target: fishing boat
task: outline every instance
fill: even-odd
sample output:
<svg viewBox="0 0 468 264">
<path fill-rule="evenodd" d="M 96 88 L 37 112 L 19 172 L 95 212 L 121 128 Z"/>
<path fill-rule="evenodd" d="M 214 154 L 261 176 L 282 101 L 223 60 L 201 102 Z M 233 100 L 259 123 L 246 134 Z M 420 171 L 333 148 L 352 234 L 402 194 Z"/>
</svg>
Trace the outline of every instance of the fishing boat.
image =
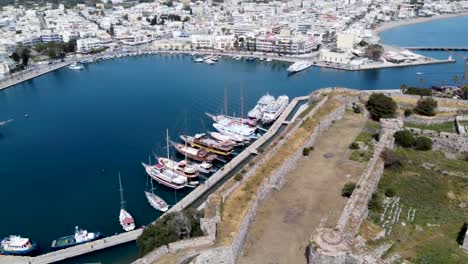
<svg viewBox="0 0 468 264">
<path fill-rule="evenodd" d="M 216 140 L 209 137 L 204 133 L 199 133 L 201 134 L 196 134 L 195 136 L 181 135 L 180 138 L 185 142 L 191 146 L 200 148 L 212 153 L 219 155 L 230 157 L 233 151 L 233 147 L 228 145 L 225 145 Z"/>
<path fill-rule="evenodd" d="M 168 211 L 169 207 L 167 203 L 160 197 L 154 194 L 153 182 L 152 181 L 150 177 L 149 180 L 151 183 L 151 190 L 147 191 L 145 191 L 145 195 L 150 205 L 157 210 L 164 212 Z"/>
<path fill-rule="evenodd" d="M 6 255 L 17 255 L 24 256 L 33 254 L 37 249 L 38 251 L 38 246 L 36 242 L 32 241 L 28 238 L 23 238 L 19 236 L 13 235 L 6 237 L 1 241 L 1 244 L 0 253 Z"/>
<path fill-rule="evenodd" d="M 87 243 L 101 238 L 104 236 L 100 233 L 95 233 L 80 229 L 76 225 L 75 230 L 75 235 L 65 236 L 53 241 L 51 247 L 53 249 L 61 249 L 77 245 Z"/>
<path fill-rule="evenodd" d="M 68 68 L 74 70 L 79 70 L 83 69 L 83 66 L 81 64 L 75 63 L 73 63 L 69 65 Z"/>
<path fill-rule="evenodd" d="M 234 141 L 239 143 L 237 144 L 244 142 L 245 140 L 245 138 L 240 136 L 234 135 L 230 136 L 222 134 L 218 132 L 210 132 L 210 134 L 211 136 L 219 141 L 223 142 L 230 141 Z"/>
<path fill-rule="evenodd" d="M 203 149 L 198 149 L 181 144 L 172 142 L 172 144 L 177 151 L 183 155 L 186 156 L 191 159 L 201 162 L 207 162 L 212 163 L 216 158 L 217 160 L 217 155 L 209 152 Z"/>
<path fill-rule="evenodd" d="M 125 202 L 123 198 L 123 191 L 120 174 L 119 172 L 119 181 L 121 206 L 119 216 L 119 220 L 120 224 L 125 231 L 130 231 L 135 229 L 135 225 L 133 217 L 128 212 L 125 208 Z"/>
<path fill-rule="evenodd" d="M 272 122 L 278 118 L 281 113 L 285 110 L 289 102 L 289 97 L 285 95 L 281 95 L 283 96 L 279 96 L 277 100 L 273 103 L 267 106 L 264 111 L 262 119 L 262 123 L 264 124 L 268 124 Z"/>
<path fill-rule="evenodd" d="M 289 66 L 287 70 L 290 73 L 296 73 L 304 70 L 312 66 L 313 64 L 312 62 L 308 61 L 298 61 L 300 62 L 296 62 Z"/>
<path fill-rule="evenodd" d="M 164 165 L 157 163 L 153 165 L 142 163 L 143 167 L 144 167 L 146 172 L 151 178 L 164 185 L 171 188 L 176 189 L 180 189 L 185 187 L 187 183 L 187 178 L 181 175 L 170 170 L 167 170 Z"/>
<path fill-rule="evenodd" d="M 161 158 L 157 158 L 158 162 L 163 165 L 166 169 L 175 171 L 182 174 L 189 179 L 198 177 L 199 173 L 198 172 L 200 171 L 196 167 L 189 163 L 187 160 L 183 160 L 178 162 L 171 159 L 165 158 L 163 158 L 159 157 Z"/>
<path fill-rule="evenodd" d="M 275 98 L 272 96 L 268 94 L 265 94 L 267 95 L 262 96 L 257 103 L 253 109 L 249 111 L 247 115 L 249 119 L 251 119 L 257 121 L 262 119 L 264 110 L 265 110 L 267 106 L 275 102 Z"/>
</svg>

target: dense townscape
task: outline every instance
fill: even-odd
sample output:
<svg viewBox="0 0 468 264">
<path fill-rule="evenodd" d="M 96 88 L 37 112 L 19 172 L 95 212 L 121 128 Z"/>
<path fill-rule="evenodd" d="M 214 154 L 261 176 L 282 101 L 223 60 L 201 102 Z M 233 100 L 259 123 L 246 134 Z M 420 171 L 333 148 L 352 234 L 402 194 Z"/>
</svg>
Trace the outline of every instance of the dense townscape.
<svg viewBox="0 0 468 264">
<path fill-rule="evenodd" d="M 0 18 L 0 75 L 6 75 L 10 72 L 18 70 L 18 62 L 22 62 L 21 67 L 28 66 L 30 55 L 38 62 L 51 58 L 55 59 L 65 57 L 67 53 L 74 52 L 85 54 L 145 47 L 154 50 L 211 50 L 219 52 L 234 51 L 258 52 L 268 54 L 316 57 L 319 62 L 345 64 L 357 66 L 365 64 L 382 56 L 383 48 L 374 44 L 378 44 L 378 38 L 372 30 L 381 23 L 417 17 L 429 17 L 463 12 L 468 9 L 468 1 L 391 1 L 365 0 L 327 1 L 276 1 L 260 2 L 238 1 L 182 1 L 178 2 L 162 1 L 140 3 L 111 0 L 106 2 L 92 2 L 70 5 L 49 3 L 23 6 L 19 3 L 3 6 Z M 400 52 L 389 50 L 386 54 L 385 60 L 391 62 L 402 62 L 416 60 L 421 57 L 411 52 Z"/>
<path fill-rule="evenodd" d="M 0 144 L 1 198 L 8 216 L 0 225 L 0 264 L 42 264 L 99 259 L 100 263 L 160 264 L 165 263 L 208 263 L 409 264 L 468 263 L 468 46 L 465 36 L 436 44 L 413 37 L 415 46 L 395 44 L 379 33 L 405 25 L 427 22 L 432 31 L 435 20 L 449 19 L 442 32 L 468 18 L 468 0 L 281 0 L 198 0 L 0 0 Z M 26 204 L 33 195 L 37 200 Z M 93 253 L 106 250 L 102 256 Z"/>
</svg>

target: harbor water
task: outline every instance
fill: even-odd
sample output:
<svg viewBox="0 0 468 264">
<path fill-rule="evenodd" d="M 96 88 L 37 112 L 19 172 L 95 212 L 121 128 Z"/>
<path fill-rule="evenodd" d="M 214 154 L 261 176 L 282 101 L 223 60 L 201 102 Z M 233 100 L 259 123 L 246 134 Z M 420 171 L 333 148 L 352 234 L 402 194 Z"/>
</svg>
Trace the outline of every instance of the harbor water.
<svg viewBox="0 0 468 264">
<path fill-rule="evenodd" d="M 0 198 L 3 212 L 0 224 L 0 237 L 16 233 L 37 241 L 44 252 L 49 250 L 52 240 L 73 233 L 75 226 L 109 235 L 122 231 L 118 221 L 119 206 L 118 173 L 121 173 L 127 209 L 133 216 L 138 226 L 146 225 L 160 215 L 147 202 L 143 192 L 146 185 L 146 178 L 141 163 L 154 154 L 165 156 L 165 129 L 169 129 L 171 139 L 177 140 L 180 134 L 213 131 L 210 120 L 206 117 L 205 112 L 219 113 L 223 110 L 224 90 L 228 90 L 228 113 L 238 116 L 248 111 L 264 93 L 275 95 L 287 94 L 290 98 L 307 94 L 318 88 L 338 86 L 360 89 L 398 89 L 402 83 L 419 86 L 422 77 L 426 86 L 440 85 L 442 80 L 450 83 L 454 75 L 462 76 L 463 62 L 456 57 L 458 63 L 353 72 L 315 68 L 290 76 L 285 72 L 288 64 L 240 61 L 224 58 L 214 65 L 192 63 L 192 56 L 176 55 L 156 55 L 115 59 L 86 65 L 83 71 L 75 71 L 64 68 L 4 90 L 0 92 L 0 120 L 15 119 L 0 129 Z M 460 46 L 468 41 L 468 35 L 458 33 L 468 21 L 468 16 L 392 29 L 380 35 L 385 43 L 407 46 L 426 46 L 435 45 Z M 102 262 L 107 263 L 128 263 L 137 256 L 137 249 L 133 243 L 69 261 L 68 263 Z M 173 205 L 191 190 L 180 190 L 176 192 L 158 184 L 156 192 Z M 446 52 L 421 52 L 422 54 L 438 58 L 446 58 L 451 54 Z M 241 107 L 241 89 L 244 97 L 244 112 Z M 468 56 L 468 53 L 458 52 L 462 56 Z"/>
</svg>

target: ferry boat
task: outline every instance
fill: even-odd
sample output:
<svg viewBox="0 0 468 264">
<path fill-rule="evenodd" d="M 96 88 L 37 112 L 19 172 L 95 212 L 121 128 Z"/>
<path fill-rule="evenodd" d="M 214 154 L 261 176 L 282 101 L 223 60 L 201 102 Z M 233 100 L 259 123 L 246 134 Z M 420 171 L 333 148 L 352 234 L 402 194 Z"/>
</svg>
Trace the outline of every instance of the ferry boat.
<svg viewBox="0 0 468 264">
<path fill-rule="evenodd" d="M 188 178 L 194 178 L 198 177 L 199 173 L 198 169 L 187 161 L 188 160 L 184 160 L 177 162 L 171 159 L 165 158 L 157 158 L 159 164 L 163 165 L 166 169 L 175 171 L 175 172 L 179 173 Z"/>
<path fill-rule="evenodd" d="M 205 162 L 212 163 L 216 158 L 217 160 L 217 155 L 209 152 L 203 149 L 198 149 L 181 144 L 177 143 L 173 143 L 173 145 L 178 152 L 185 156 L 186 156 L 191 159 L 201 162 Z"/>
<path fill-rule="evenodd" d="M 125 231 L 130 231 L 135 229 L 135 225 L 133 217 L 128 212 L 125 208 L 125 202 L 123 198 L 123 191 L 121 181 L 120 172 L 119 175 L 119 183 L 120 191 L 121 207 L 119 215 L 119 220 L 120 224 Z"/>
<path fill-rule="evenodd" d="M 38 246 L 36 242 L 32 241 L 28 238 L 23 238 L 19 236 L 14 235 L 10 235 L 12 236 L 6 237 L 1 241 L 1 244 L 0 253 L 6 255 L 17 255 L 24 256 L 33 254 L 37 249 L 38 251 Z"/>
<path fill-rule="evenodd" d="M 268 124 L 272 122 L 278 118 L 281 113 L 285 110 L 289 102 L 289 97 L 285 95 L 281 95 L 283 96 L 279 96 L 277 100 L 273 103 L 267 106 L 263 114 L 262 121 L 263 124 Z"/>
<path fill-rule="evenodd" d="M 225 145 L 221 143 L 220 142 L 208 137 L 206 134 L 202 133 L 198 134 L 194 135 L 196 136 L 181 135 L 180 138 L 185 142 L 191 146 L 200 148 L 212 153 L 219 155 L 230 157 L 233 151 L 233 147 L 228 145 Z"/>
<path fill-rule="evenodd" d="M 83 69 L 83 66 L 81 64 L 75 63 L 73 63 L 69 65 L 68 68 L 74 70 L 79 70 Z"/>
<path fill-rule="evenodd" d="M 237 144 L 241 143 L 245 141 L 245 138 L 240 136 L 234 135 L 230 136 L 222 134 L 218 132 L 210 132 L 210 134 L 211 136 L 219 141 L 224 142 L 229 141 L 233 141 L 238 142 Z"/>
<path fill-rule="evenodd" d="M 289 66 L 287 70 L 290 73 L 294 73 L 299 72 L 308 68 L 312 66 L 313 64 L 312 62 L 308 61 L 298 61 L 300 62 L 296 62 Z"/>
<path fill-rule="evenodd" d="M 76 225 L 75 230 L 75 234 L 73 235 L 62 237 L 58 239 L 53 241 L 51 247 L 53 249 L 61 249 L 77 245 L 87 243 L 101 238 L 104 236 L 100 233 L 95 233 L 80 229 Z"/>
<path fill-rule="evenodd" d="M 174 189 L 179 189 L 184 188 L 187 184 L 187 178 L 170 170 L 167 170 L 164 165 L 158 163 L 154 165 L 150 165 L 148 164 L 142 163 L 143 167 L 144 167 L 146 172 L 151 178 L 155 180 L 161 184 Z"/>
<path fill-rule="evenodd" d="M 150 177 L 149 180 L 151 183 L 151 190 L 149 191 L 145 191 L 145 195 L 150 205 L 157 210 L 164 212 L 168 211 L 169 207 L 167 203 L 160 197 L 154 194 L 153 182 L 152 181 Z"/>
<path fill-rule="evenodd" d="M 257 103 L 253 109 L 248 112 L 248 118 L 256 121 L 261 120 L 263 116 L 263 113 L 266 107 L 271 104 L 275 102 L 275 98 L 272 96 L 268 94 L 262 96 Z"/>
</svg>

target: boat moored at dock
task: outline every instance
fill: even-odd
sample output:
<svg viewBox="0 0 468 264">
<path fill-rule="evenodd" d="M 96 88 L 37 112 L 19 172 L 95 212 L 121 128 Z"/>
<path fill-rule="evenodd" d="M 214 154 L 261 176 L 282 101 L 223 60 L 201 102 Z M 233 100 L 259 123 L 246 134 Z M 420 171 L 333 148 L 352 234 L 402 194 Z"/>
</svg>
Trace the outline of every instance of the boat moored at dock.
<svg viewBox="0 0 468 264">
<path fill-rule="evenodd" d="M 188 162 L 189 161 L 183 160 L 178 162 L 171 159 L 165 158 L 157 158 L 158 162 L 163 165 L 166 169 L 174 171 L 181 174 L 186 177 L 189 178 L 196 178 L 199 174 L 199 172 L 197 168 Z"/>
<path fill-rule="evenodd" d="M 96 240 L 101 238 L 104 236 L 100 233 L 95 233 L 80 229 L 76 225 L 75 230 L 75 234 L 73 235 L 62 237 L 58 239 L 53 241 L 51 247 L 53 249 L 61 249 L 77 245 L 82 244 Z"/>
<path fill-rule="evenodd" d="M 155 194 L 154 193 L 154 189 L 152 180 L 148 176 L 148 180 L 149 180 L 151 185 L 151 189 L 145 191 L 145 195 L 150 205 L 157 210 L 164 212 L 168 211 L 169 207 L 167 203 L 160 197 Z"/>
<path fill-rule="evenodd" d="M 25 256 L 33 254 L 34 252 L 38 250 L 38 246 L 36 242 L 32 241 L 28 238 L 23 238 L 19 236 L 14 235 L 10 235 L 12 236 L 6 237 L 1 241 L 0 253 L 6 255 L 12 255 Z"/>
<path fill-rule="evenodd" d="M 189 146 L 185 146 L 182 144 L 172 142 L 173 145 L 176 150 L 181 154 L 188 157 L 188 158 L 201 162 L 206 162 L 210 163 L 214 162 L 217 158 L 217 155 L 209 152 L 203 149 L 197 149 Z"/>
<path fill-rule="evenodd" d="M 264 111 L 262 119 L 262 123 L 265 124 L 269 124 L 271 123 L 279 117 L 281 113 L 285 110 L 289 102 L 289 97 L 285 95 L 281 95 L 283 96 L 279 96 L 277 100 L 273 103 L 267 106 Z"/>
<path fill-rule="evenodd" d="M 187 183 L 187 178 L 179 174 L 165 168 L 164 165 L 158 163 L 154 165 L 150 165 L 148 164 L 142 163 L 143 167 L 144 167 L 146 172 L 151 178 L 155 180 L 159 183 L 171 188 L 176 189 L 180 189 L 185 187 Z"/>
<path fill-rule="evenodd" d="M 126 232 L 131 231 L 135 229 L 135 225 L 133 217 L 128 212 L 125 208 L 125 202 L 123 198 L 123 192 L 120 174 L 119 172 L 119 181 L 121 205 L 121 207 L 119 215 L 119 220 L 120 224 L 122 227 Z"/>
<path fill-rule="evenodd" d="M 212 153 L 219 155 L 226 156 L 230 157 L 233 151 L 233 147 L 228 145 L 225 145 L 216 140 L 209 137 L 205 134 L 203 133 L 199 133 L 201 134 L 196 134 L 195 136 L 181 135 L 180 138 L 185 142 L 191 146 L 200 148 Z"/>
<path fill-rule="evenodd" d="M 300 62 L 296 62 L 289 66 L 287 70 L 290 73 L 296 73 L 304 70 L 312 66 L 313 64 L 312 62 L 308 61 L 298 61 Z"/>
<path fill-rule="evenodd" d="M 272 96 L 268 94 L 267 94 L 263 96 L 262 96 L 257 103 L 253 109 L 249 111 L 247 115 L 249 119 L 251 119 L 257 121 L 261 120 L 263 116 L 263 113 L 267 106 L 275 102 L 275 98 Z"/>
</svg>

